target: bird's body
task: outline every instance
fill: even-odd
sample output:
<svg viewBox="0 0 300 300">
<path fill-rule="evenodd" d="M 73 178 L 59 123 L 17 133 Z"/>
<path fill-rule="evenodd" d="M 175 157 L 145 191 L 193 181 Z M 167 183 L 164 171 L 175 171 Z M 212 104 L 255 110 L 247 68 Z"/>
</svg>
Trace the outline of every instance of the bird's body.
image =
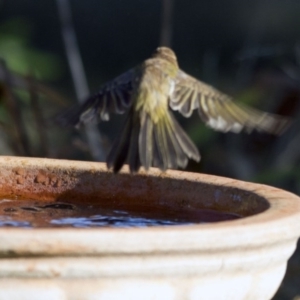
<svg viewBox="0 0 300 300">
<path fill-rule="evenodd" d="M 113 168 L 114 172 L 118 172 L 125 162 L 128 161 L 131 172 L 137 172 L 142 165 L 147 171 L 151 166 L 156 166 L 163 170 L 170 168 L 185 168 L 189 159 L 200 160 L 200 155 L 196 147 L 177 122 L 170 109 L 179 111 L 184 117 L 189 117 L 194 109 L 198 109 L 199 115 L 206 124 L 216 130 L 225 132 L 229 131 L 238 132 L 244 128 L 249 131 L 256 129 L 276 134 L 281 132 L 288 125 L 288 120 L 279 116 L 261 112 L 252 108 L 239 106 L 233 103 L 230 98 L 212 87 L 201 82 L 180 70 L 177 61 L 175 54 L 170 48 L 160 47 L 154 53 L 152 57 L 146 60 L 140 65 L 119 76 L 102 87 L 98 93 L 88 98 L 83 105 L 69 112 L 63 118 L 69 125 L 76 125 L 82 121 L 87 122 L 97 116 L 104 120 L 109 120 L 109 113 L 123 113 L 129 109 L 127 118 L 120 137 L 116 139 L 107 158 L 107 164 L 109 168 Z"/>
</svg>

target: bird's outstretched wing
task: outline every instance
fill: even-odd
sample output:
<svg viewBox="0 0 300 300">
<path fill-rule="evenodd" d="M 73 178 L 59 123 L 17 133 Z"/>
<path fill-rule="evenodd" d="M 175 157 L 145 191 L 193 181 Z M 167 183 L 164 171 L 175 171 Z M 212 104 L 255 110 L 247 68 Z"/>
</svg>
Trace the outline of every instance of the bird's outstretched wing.
<svg viewBox="0 0 300 300">
<path fill-rule="evenodd" d="M 132 99 L 131 95 L 133 90 L 133 86 L 138 80 L 135 68 L 128 71 L 117 77 L 113 80 L 104 84 L 98 92 L 87 98 L 83 104 L 77 105 L 62 113 L 56 118 L 58 123 L 64 126 L 75 126 L 82 122 L 85 123 L 98 119 L 106 121 L 109 120 L 110 113 L 122 114 L 132 105 Z"/>
<path fill-rule="evenodd" d="M 234 103 L 230 97 L 220 92 L 216 89 L 179 70 L 175 83 L 175 88 L 170 98 L 169 104 L 172 109 L 180 112 L 184 117 L 190 117 L 194 109 L 198 109 L 199 116 L 208 126 L 218 131 L 226 132 L 231 131 L 237 133 L 244 129 L 249 132 L 255 129 L 274 134 L 279 134 L 290 124 L 290 119 L 281 116 L 260 111 L 244 105 Z"/>
</svg>

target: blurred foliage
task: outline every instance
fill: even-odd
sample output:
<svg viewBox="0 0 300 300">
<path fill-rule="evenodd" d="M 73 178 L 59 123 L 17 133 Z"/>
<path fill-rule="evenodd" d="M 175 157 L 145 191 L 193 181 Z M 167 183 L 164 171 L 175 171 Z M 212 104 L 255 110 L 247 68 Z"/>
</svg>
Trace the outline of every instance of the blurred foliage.
<svg viewBox="0 0 300 300">
<path fill-rule="evenodd" d="M 290 167 L 290 166 L 285 169 L 278 169 L 274 168 L 266 169 L 262 172 L 258 174 L 254 177 L 254 181 L 258 182 L 262 182 L 266 184 L 274 184 L 274 183 L 278 186 L 284 188 L 283 184 L 282 183 L 289 178 L 293 178 L 296 182 L 300 184 L 300 168 L 296 166 Z"/>
<path fill-rule="evenodd" d="M 209 128 L 205 126 L 198 126 L 198 124 L 199 120 L 195 120 L 194 122 L 189 124 L 187 127 L 187 131 L 192 140 L 198 145 L 202 144 L 202 145 L 206 144 L 213 143 L 216 138 L 217 134 L 217 132 L 213 131 Z"/>
<path fill-rule="evenodd" d="M 0 57 L 1 61 L 0 96 L 0 117 L 2 137 L 0 144 L 0 149 L 1 153 L 20 155 L 26 155 L 39 156 L 48 153 L 45 148 L 47 144 L 45 137 L 46 128 L 43 115 L 49 105 L 46 100 L 53 102 L 57 102 L 59 96 L 49 88 L 38 82 L 34 83 L 37 79 L 44 80 L 56 80 L 61 76 L 62 67 L 58 57 L 50 53 L 38 49 L 32 45 L 31 40 L 33 29 L 29 22 L 22 18 L 12 18 L 0 24 Z M 34 74 L 35 79 L 31 78 Z"/>
<path fill-rule="evenodd" d="M 61 65 L 58 58 L 54 55 L 37 49 L 30 42 L 33 27 L 28 20 L 20 18 L 14 18 L 0 24 L 0 57 L 5 60 L 7 66 L 11 71 L 16 72 L 22 75 L 34 74 L 38 78 L 45 80 L 53 80 L 59 78 L 62 71 Z"/>
</svg>

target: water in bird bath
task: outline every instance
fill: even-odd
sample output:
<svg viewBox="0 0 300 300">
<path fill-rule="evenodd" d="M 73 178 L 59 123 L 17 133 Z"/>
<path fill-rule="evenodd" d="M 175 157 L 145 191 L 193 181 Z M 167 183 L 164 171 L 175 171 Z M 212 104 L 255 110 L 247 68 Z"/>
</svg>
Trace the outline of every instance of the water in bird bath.
<svg viewBox="0 0 300 300">
<path fill-rule="evenodd" d="M 233 213 L 229 213 L 212 210 L 205 210 L 199 209 L 187 212 L 181 211 L 172 211 L 169 209 L 165 211 L 157 211 L 157 212 L 142 210 L 144 211 L 106 208 L 99 204 L 81 204 L 69 202 L 43 201 L 24 199 L 12 199 L 12 197 L 3 197 L 0 201 L 0 227 L 29 227 L 27 228 L 64 227 L 91 228 L 96 227 L 135 227 L 158 226 L 167 226 L 182 225 L 233 220 L 242 217 Z"/>
</svg>

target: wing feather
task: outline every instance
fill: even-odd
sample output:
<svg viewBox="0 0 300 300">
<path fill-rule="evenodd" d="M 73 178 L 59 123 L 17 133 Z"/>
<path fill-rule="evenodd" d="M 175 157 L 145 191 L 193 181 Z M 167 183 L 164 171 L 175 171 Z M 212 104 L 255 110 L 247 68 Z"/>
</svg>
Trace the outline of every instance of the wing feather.
<svg viewBox="0 0 300 300">
<path fill-rule="evenodd" d="M 98 119 L 105 121 L 109 120 L 110 113 L 123 114 L 132 104 L 132 95 L 135 85 L 138 84 L 139 76 L 136 67 L 124 73 L 113 80 L 103 85 L 99 91 L 85 100 L 83 104 L 75 106 L 59 115 L 57 118 L 58 124 L 65 126 L 75 126 L 82 122 L 85 123 Z"/>
<path fill-rule="evenodd" d="M 290 124 L 290 119 L 281 116 L 260 111 L 244 105 L 234 103 L 231 98 L 209 85 L 202 82 L 180 70 L 179 71 L 175 80 L 175 88 L 173 92 L 170 96 L 169 104 L 172 109 L 180 112 L 183 116 L 188 117 L 192 114 L 193 110 L 198 109 L 199 116 L 208 126 L 216 130 L 225 132 L 230 131 L 238 133 L 243 129 L 249 132 L 255 129 L 275 134 L 280 134 Z"/>
</svg>

